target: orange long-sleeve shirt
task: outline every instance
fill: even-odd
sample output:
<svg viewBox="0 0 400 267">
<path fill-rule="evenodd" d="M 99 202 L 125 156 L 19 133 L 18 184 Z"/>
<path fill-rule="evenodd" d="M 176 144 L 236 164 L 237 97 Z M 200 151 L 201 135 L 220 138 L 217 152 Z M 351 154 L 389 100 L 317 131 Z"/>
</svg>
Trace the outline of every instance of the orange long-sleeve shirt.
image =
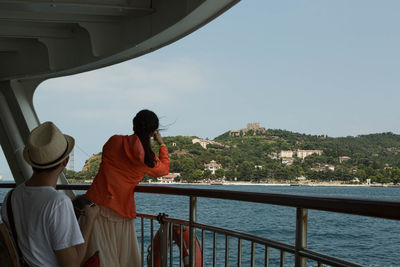
<svg viewBox="0 0 400 267">
<path fill-rule="evenodd" d="M 135 135 L 126 136 L 118 135 L 113 135 L 106 143 L 103 147 L 102 156 L 102 161 L 98 173 L 94 179 L 92 184 L 86 194 L 87 197 L 96 204 L 105 206 L 114 210 L 123 217 L 132 218 L 136 218 L 136 210 L 134 198 L 134 191 L 135 187 L 143 178 L 145 174 L 155 177 L 159 177 L 169 173 L 169 163 L 168 150 L 166 146 L 160 146 L 159 151 L 159 159 L 156 155 L 156 162 L 155 167 L 151 168 L 144 163 L 144 150 L 139 138 Z"/>
</svg>

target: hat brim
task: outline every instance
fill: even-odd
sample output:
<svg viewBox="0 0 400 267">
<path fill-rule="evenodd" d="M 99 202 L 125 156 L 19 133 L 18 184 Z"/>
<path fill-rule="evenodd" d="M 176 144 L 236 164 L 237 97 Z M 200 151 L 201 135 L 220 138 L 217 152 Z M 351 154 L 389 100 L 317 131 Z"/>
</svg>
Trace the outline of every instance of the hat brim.
<svg viewBox="0 0 400 267">
<path fill-rule="evenodd" d="M 23 154 L 24 160 L 30 165 L 35 168 L 40 169 L 46 169 L 54 167 L 58 165 L 64 161 L 69 155 L 73 149 L 74 147 L 75 142 L 74 138 L 68 135 L 64 135 L 65 138 L 67 142 L 67 148 L 63 155 L 58 159 L 48 164 L 43 165 L 41 164 L 39 165 L 33 162 L 32 161 L 29 156 L 29 151 L 27 147 L 26 145 L 23 152 Z"/>
</svg>

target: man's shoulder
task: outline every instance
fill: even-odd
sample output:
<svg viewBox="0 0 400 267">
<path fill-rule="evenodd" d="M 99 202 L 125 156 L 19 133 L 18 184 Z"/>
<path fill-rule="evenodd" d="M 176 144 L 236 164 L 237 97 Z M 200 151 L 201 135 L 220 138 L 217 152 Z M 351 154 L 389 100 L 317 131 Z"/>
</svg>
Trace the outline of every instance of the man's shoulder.
<svg viewBox="0 0 400 267">
<path fill-rule="evenodd" d="M 55 191 L 49 193 L 50 201 L 54 202 L 56 206 L 57 205 L 61 205 L 64 204 L 71 205 L 72 207 L 72 202 L 70 198 L 65 194 L 61 192 Z"/>
<path fill-rule="evenodd" d="M 22 184 L 16 187 L 14 195 L 22 193 L 28 193 L 32 195 L 43 195 L 56 196 L 60 194 L 54 187 L 50 186 L 28 186 L 24 184 Z"/>
<path fill-rule="evenodd" d="M 65 193 L 57 191 L 53 192 L 52 191 L 51 196 L 56 200 L 61 202 L 68 201 L 66 202 L 71 202 L 71 200 Z"/>
<path fill-rule="evenodd" d="M 71 202 L 70 198 L 67 195 L 62 192 L 57 191 L 54 187 L 48 186 L 35 187 L 27 186 L 22 186 L 21 188 L 17 188 L 15 194 L 16 192 L 16 197 L 21 194 L 27 193 L 28 194 L 32 196 L 32 200 L 35 201 L 48 203 L 54 205 L 59 205 L 66 202 Z"/>
</svg>

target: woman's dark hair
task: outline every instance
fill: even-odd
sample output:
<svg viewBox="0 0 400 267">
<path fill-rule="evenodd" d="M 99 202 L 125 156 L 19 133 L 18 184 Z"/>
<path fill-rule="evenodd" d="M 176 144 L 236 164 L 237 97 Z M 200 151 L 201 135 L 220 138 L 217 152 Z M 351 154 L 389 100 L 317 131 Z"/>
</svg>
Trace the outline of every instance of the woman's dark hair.
<svg viewBox="0 0 400 267">
<path fill-rule="evenodd" d="M 159 120 L 157 116 L 154 112 L 145 109 L 138 112 L 133 120 L 133 128 L 135 133 L 140 140 L 143 146 L 145 154 L 144 159 L 144 163 L 148 166 L 152 168 L 155 166 L 155 154 L 151 148 L 150 139 L 151 138 L 150 134 L 158 129 L 159 125 Z"/>
</svg>

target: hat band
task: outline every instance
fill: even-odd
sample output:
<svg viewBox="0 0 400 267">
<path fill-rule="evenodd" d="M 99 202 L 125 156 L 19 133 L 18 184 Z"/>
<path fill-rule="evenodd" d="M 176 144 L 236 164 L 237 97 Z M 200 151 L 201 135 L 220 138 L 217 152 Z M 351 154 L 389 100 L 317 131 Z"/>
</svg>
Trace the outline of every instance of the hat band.
<svg viewBox="0 0 400 267">
<path fill-rule="evenodd" d="M 44 166 L 51 165 L 57 162 L 63 158 L 67 152 L 68 150 L 69 145 L 68 142 L 65 150 L 61 156 L 55 160 L 51 162 L 42 164 L 38 163 L 37 163 L 33 160 L 32 159 L 30 155 L 29 153 L 29 157 L 33 164 L 34 163 L 36 165 L 40 166 Z"/>
</svg>

